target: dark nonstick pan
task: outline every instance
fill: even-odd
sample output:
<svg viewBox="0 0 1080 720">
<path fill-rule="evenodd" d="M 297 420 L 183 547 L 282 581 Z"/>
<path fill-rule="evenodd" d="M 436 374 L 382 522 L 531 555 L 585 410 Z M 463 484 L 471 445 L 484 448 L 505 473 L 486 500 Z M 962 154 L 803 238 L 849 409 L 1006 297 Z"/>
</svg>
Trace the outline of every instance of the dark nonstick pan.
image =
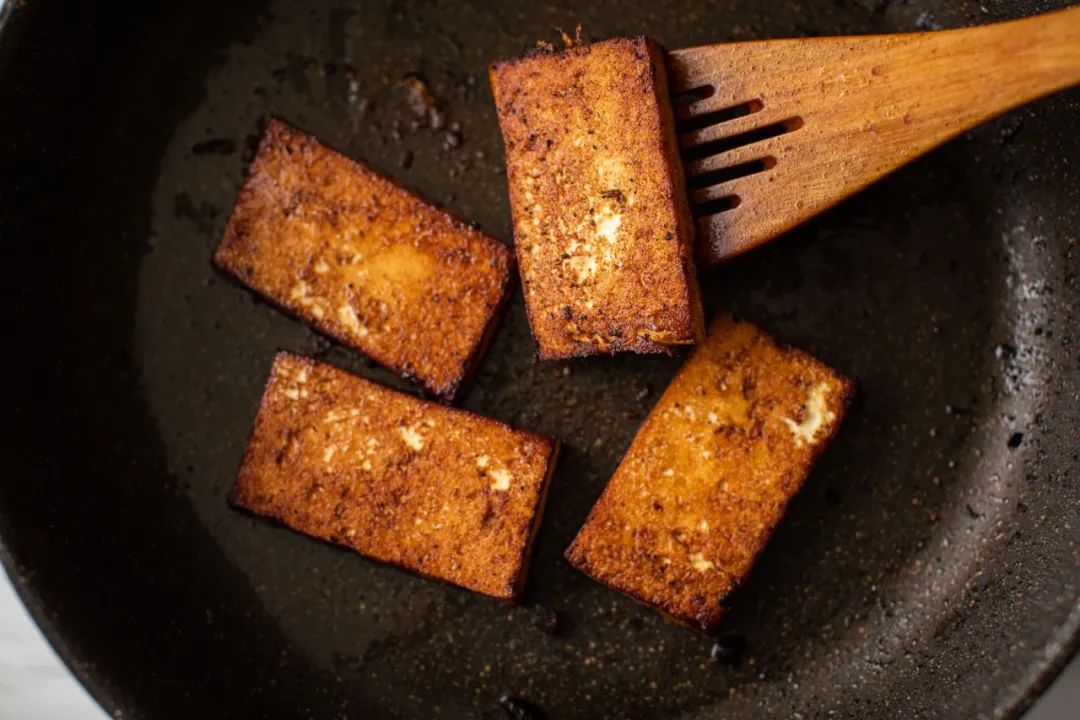
<svg viewBox="0 0 1080 720">
<path fill-rule="evenodd" d="M 860 400 L 733 604 L 723 628 L 748 646 L 738 665 L 710 660 L 710 643 L 572 571 L 561 555 L 648 409 L 682 360 L 631 356 L 536 364 L 519 291 L 464 405 L 565 441 L 524 604 L 508 606 L 336 550 L 228 509 L 225 501 L 275 349 L 292 348 L 398 387 L 412 387 L 308 330 L 213 272 L 209 262 L 265 114 L 278 114 L 511 241 L 500 141 L 485 73 L 488 64 L 581 23 L 588 36 L 649 33 L 671 47 L 738 39 L 955 27 L 1033 14 L 1061 3 L 852 0 L 792 3 L 600 2 L 583 9 L 564 3 L 301 2 L 66 3 L 30 0 L 10 6 L 0 39 L 0 219 L 2 223 L 5 410 L 0 516 L 3 559 L 36 619 L 83 682 L 110 711 L 125 718 L 296 717 L 499 718 L 503 694 L 527 700 L 551 718 L 1015 718 L 1075 651 L 1080 623 L 1080 247 L 1080 95 L 1070 91 L 1023 108 L 949 144 L 803 228 L 702 277 L 709 311 L 730 308 L 860 380 Z M 403 76 L 419 74 L 441 104 L 442 128 L 414 114 Z"/>
</svg>

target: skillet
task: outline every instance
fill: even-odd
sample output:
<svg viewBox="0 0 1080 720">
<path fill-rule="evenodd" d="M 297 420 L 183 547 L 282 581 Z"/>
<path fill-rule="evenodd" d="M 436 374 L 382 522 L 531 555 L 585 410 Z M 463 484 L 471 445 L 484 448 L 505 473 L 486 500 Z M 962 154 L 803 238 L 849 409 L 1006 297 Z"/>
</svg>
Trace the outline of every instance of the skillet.
<svg viewBox="0 0 1080 720">
<path fill-rule="evenodd" d="M 518 290 L 464 406 L 565 441 L 523 605 L 509 606 L 388 568 L 233 512 L 225 501 L 275 349 L 294 349 L 398 387 L 412 387 L 304 328 L 214 273 L 209 265 L 263 117 L 271 112 L 366 160 L 509 242 L 511 235 L 499 137 L 485 67 L 579 22 L 594 37 L 648 32 L 672 48 L 726 40 L 957 27 L 1032 14 L 1062 3 L 853 0 L 788 3 L 598 2 L 583 10 L 568 3 L 214 2 L 107 4 L 33 1 L 7 5 L 0 41 L 0 212 L 7 397 L 0 499 L 0 554 L 31 612 L 72 669 L 110 713 L 127 718 L 258 717 L 501 718 L 500 695 L 523 698 L 551 717 L 1017 718 L 1075 652 L 1080 624 L 1080 356 L 1077 349 L 1080 94 L 1073 90 L 1020 109 L 949 144 L 797 231 L 702 277 L 707 308 L 734 310 L 860 381 L 860 400 L 732 605 L 723 630 L 747 642 L 740 664 L 710 661 L 710 643 L 576 573 L 560 557 L 641 421 L 682 359 L 632 356 L 537 364 Z M 418 122 L 400 79 L 411 72 L 422 76 L 446 115 L 438 131 Z"/>
</svg>

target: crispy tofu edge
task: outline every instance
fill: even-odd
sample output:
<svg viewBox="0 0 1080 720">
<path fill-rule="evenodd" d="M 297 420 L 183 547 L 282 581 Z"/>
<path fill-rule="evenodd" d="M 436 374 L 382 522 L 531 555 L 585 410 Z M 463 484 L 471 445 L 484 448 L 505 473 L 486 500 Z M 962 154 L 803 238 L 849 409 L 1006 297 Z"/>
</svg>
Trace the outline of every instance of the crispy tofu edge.
<svg viewBox="0 0 1080 720">
<path fill-rule="evenodd" d="M 644 44 L 649 56 L 660 119 L 659 135 L 662 139 L 660 152 L 668 171 L 668 198 L 675 208 L 680 236 L 685 239 L 682 245 L 682 264 L 684 285 L 688 290 L 687 302 L 690 308 L 689 318 L 680 318 L 680 322 L 686 325 L 691 337 L 685 340 L 663 343 L 638 336 L 631 342 L 622 343 L 607 350 L 602 350 L 593 343 L 574 342 L 575 349 L 567 352 L 550 351 L 539 341 L 527 292 L 525 296 L 526 312 L 538 359 L 543 361 L 603 355 L 613 355 L 619 352 L 674 355 L 676 348 L 700 343 L 705 337 L 704 313 L 696 267 L 696 225 L 693 219 L 685 183 L 685 174 L 680 155 L 674 115 L 667 76 L 666 51 L 660 43 L 644 34 L 609 39 Z M 489 82 L 495 98 L 500 128 L 502 127 L 500 69 L 529 61 L 532 55 L 492 62 L 488 69 Z M 550 56 L 568 55 L 580 46 L 574 46 L 545 53 Z M 507 156 L 506 137 L 503 133 L 504 158 Z"/>
<path fill-rule="evenodd" d="M 524 594 L 534 552 L 536 540 L 545 515 L 546 505 L 552 480 L 561 451 L 561 442 L 557 439 L 531 433 L 549 446 L 549 452 L 545 476 L 541 485 L 537 505 L 523 551 L 518 573 L 511 584 L 511 593 L 503 599 L 517 603 Z"/>
<path fill-rule="evenodd" d="M 394 567 L 417 576 L 498 600 L 513 603 L 520 601 L 526 587 L 536 538 L 543 521 L 548 494 L 562 446 L 558 439 L 530 431 L 512 428 L 516 432 L 525 434 L 548 448 L 548 458 L 529 532 L 522 550 L 516 572 L 511 578 L 505 593 L 489 593 L 460 585 L 445 578 L 427 574 L 416 568 L 399 563 L 377 559 L 360 552 L 354 548 L 311 535 L 288 525 L 281 517 L 256 511 L 248 505 L 241 481 L 241 472 L 248 463 L 253 449 L 253 441 L 270 392 L 278 378 L 276 367 L 280 359 L 291 358 L 312 366 L 317 363 L 330 365 L 295 352 L 280 350 L 276 354 L 245 444 L 245 449 L 226 498 L 227 505 L 234 510 L 328 546 L 355 554 L 367 561 Z M 460 408 L 446 408 L 451 411 L 510 428 L 507 423 Z M 395 392 L 400 392 L 331 365 L 338 371 Z"/>
<path fill-rule="evenodd" d="M 641 36 L 654 59 L 653 66 L 661 124 L 660 133 L 663 143 L 661 151 L 668 166 L 669 196 L 678 216 L 679 235 L 686 240 L 682 243 L 683 269 L 691 314 L 689 321 L 692 340 L 673 344 L 682 345 L 698 344 L 706 338 L 706 331 L 703 306 L 696 264 L 697 227 L 692 214 L 684 169 L 681 158 L 676 124 L 667 73 L 667 52 L 661 44 L 650 38 Z"/>
<path fill-rule="evenodd" d="M 824 368 L 841 387 L 835 421 L 827 433 L 812 446 L 812 452 L 803 465 L 805 472 L 798 488 L 785 499 L 780 522 L 769 530 L 768 534 L 755 550 L 748 573 L 737 580 L 731 590 L 725 595 L 716 599 L 713 611 L 702 621 L 694 623 L 693 619 L 673 615 L 664 607 L 648 600 L 632 590 L 615 586 L 592 572 L 592 567 L 578 542 L 581 530 L 592 523 L 600 508 L 604 505 L 610 480 L 593 506 L 575 537 L 563 554 L 569 563 L 591 579 L 657 612 L 666 620 L 704 635 L 715 634 L 726 612 L 726 600 L 744 584 L 785 516 L 790 503 L 802 490 L 814 466 L 821 455 L 831 444 L 838 432 L 856 395 L 855 382 L 802 350 L 776 341 L 773 335 L 761 330 L 782 354 L 799 356 L 810 360 Z M 636 445 L 638 439 L 653 423 L 660 422 L 652 410 L 637 432 L 626 454 Z M 713 320 L 712 328 L 720 328 L 729 317 L 734 324 L 741 322 L 728 313 L 722 313 Z M 659 407 L 671 388 L 670 383 L 654 407 Z"/>
<path fill-rule="evenodd" d="M 458 229 L 468 232 L 479 232 L 469 223 L 450 211 L 432 202 L 393 178 L 353 159 L 324 143 L 315 136 L 271 115 L 265 123 L 256 152 L 245 173 L 245 178 L 229 216 L 225 229 L 212 257 L 212 266 L 236 283 L 257 295 L 285 315 L 305 324 L 338 343 L 372 359 L 403 378 L 420 385 L 427 394 L 445 404 L 450 404 L 459 399 L 474 377 L 504 315 L 512 294 L 516 258 L 511 249 L 486 233 L 481 234 L 490 239 L 503 269 L 499 284 L 499 297 L 478 340 L 462 364 L 461 372 L 452 382 L 440 385 L 425 381 L 408 372 L 402 372 L 391 363 L 391 359 L 380 353 L 358 347 L 347 338 L 337 333 L 330 325 L 315 318 L 304 317 L 246 282 L 242 276 L 232 268 L 226 258 L 226 246 L 244 241 L 237 234 L 234 219 L 245 204 L 245 198 L 255 192 L 251 186 L 257 166 L 264 152 L 264 146 L 273 142 L 274 131 L 300 135 L 345 159 L 352 164 L 379 177 L 401 191 L 415 197 L 435 211 L 443 213 Z"/>
<path fill-rule="evenodd" d="M 500 294 L 481 335 L 464 364 L 462 373 L 458 377 L 455 382 L 440 391 L 425 386 L 437 399 L 446 404 L 451 404 L 460 399 L 475 377 L 484 358 L 489 350 L 495 334 L 505 317 L 513 292 L 513 279 L 516 261 L 513 253 L 499 242 L 499 253 L 503 258 L 503 276 L 500 281 Z"/>
</svg>

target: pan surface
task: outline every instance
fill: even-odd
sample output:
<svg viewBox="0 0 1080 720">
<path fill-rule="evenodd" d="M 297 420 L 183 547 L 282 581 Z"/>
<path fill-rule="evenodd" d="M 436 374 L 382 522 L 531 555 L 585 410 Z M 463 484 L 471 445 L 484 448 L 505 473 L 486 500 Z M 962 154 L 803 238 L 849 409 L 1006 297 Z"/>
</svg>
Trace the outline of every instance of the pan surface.
<svg viewBox="0 0 1080 720">
<path fill-rule="evenodd" d="M 578 10 L 569 3 L 214 2 L 108 4 L 35 1 L 12 10 L 0 38 L 0 220 L 8 393 L 0 486 L 0 551 L 31 610 L 77 674 L 116 717 L 501 717 L 500 695 L 524 698 L 553 717 L 716 718 L 789 717 L 1008 718 L 1018 716 L 1075 650 L 1080 619 L 1080 361 L 1077 316 L 1080 303 L 1080 94 L 1073 91 L 1030 105 L 951 143 L 785 238 L 702 277 L 708 309 L 730 308 L 859 380 L 861 398 L 733 604 L 723 630 L 745 637 L 748 649 L 737 667 L 710 661 L 710 643 L 576 573 L 560 556 L 642 420 L 682 359 L 630 356 L 537 364 L 518 291 L 464 406 L 565 441 L 523 605 L 509 606 L 368 561 L 229 510 L 225 501 L 275 349 L 295 349 L 402 388 L 409 386 L 312 332 L 211 271 L 209 260 L 241 181 L 261 119 L 272 112 L 387 172 L 509 242 L 511 235 L 499 137 L 485 67 L 581 22 L 587 36 L 648 33 L 671 47 L 739 39 L 956 27 L 1035 13 L 1059 4 L 852 0 L 793 3 L 599 2 Z M 413 114 L 403 76 L 420 75 L 440 103 L 441 122 Z"/>
</svg>

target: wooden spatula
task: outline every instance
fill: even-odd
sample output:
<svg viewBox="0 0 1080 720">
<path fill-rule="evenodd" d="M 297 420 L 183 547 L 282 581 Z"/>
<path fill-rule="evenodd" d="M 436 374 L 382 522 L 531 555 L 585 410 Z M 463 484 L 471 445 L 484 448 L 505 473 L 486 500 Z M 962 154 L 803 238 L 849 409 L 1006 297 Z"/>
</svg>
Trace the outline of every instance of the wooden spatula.
<svg viewBox="0 0 1080 720">
<path fill-rule="evenodd" d="M 670 52 L 670 77 L 691 201 L 698 219 L 700 266 L 708 267 L 750 249 L 794 227 L 943 142 L 1013 107 L 1080 82 L 1080 6 L 1031 18 L 968 29 L 910 34 L 777 40 L 718 44 Z"/>
</svg>

